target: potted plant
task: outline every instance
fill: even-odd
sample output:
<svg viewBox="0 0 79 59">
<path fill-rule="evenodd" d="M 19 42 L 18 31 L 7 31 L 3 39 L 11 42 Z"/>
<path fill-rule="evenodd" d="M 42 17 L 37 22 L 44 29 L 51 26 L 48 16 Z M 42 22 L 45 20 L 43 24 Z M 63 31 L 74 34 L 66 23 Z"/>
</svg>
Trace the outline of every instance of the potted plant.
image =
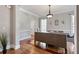
<svg viewBox="0 0 79 59">
<path fill-rule="evenodd" d="M 2 34 L 0 37 L 0 41 L 2 45 L 3 49 L 2 53 L 3 51 L 3 54 L 5 54 L 7 53 L 7 48 L 6 50 L 7 44 L 7 39 L 6 35 Z"/>
</svg>

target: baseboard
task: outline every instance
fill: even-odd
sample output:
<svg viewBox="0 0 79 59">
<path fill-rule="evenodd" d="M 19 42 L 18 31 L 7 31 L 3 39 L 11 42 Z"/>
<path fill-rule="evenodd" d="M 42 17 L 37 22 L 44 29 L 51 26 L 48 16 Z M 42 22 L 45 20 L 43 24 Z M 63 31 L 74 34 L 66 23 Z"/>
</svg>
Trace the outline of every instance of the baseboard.
<svg viewBox="0 0 79 59">
<path fill-rule="evenodd" d="M 19 49 L 20 47 L 20 45 L 16 45 L 14 49 Z"/>
<path fill-rule="evenodd" d="M 20 44 L 16 44 L 16 45 L 15 47 L 12 43 L 10 47 L 12 49 L 19 49 L 20 48 Z"/>
</svg>

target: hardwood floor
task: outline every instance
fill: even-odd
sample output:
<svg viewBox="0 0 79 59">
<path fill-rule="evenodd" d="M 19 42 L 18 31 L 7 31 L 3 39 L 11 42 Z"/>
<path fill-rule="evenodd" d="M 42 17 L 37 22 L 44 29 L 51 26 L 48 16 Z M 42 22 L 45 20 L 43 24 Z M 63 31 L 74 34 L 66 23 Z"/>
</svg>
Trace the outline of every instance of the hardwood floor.
<svg viewBox="0 0 79 59">
<path fill-rule="evenodd" d="M 49 49 L 43 49 L 36 46 L 34 46 L 33 40 L 23 40 L 21 41 L 20 42 L 20 48 L 16 50 L 9 50 L 8 49 L 7 54 L 58 54 L 58 52 L 56 52 L 52 50 L 52 51 Z M 0 52 L 1 55 L 3 53 L 1 52 Z"/>
</svg>

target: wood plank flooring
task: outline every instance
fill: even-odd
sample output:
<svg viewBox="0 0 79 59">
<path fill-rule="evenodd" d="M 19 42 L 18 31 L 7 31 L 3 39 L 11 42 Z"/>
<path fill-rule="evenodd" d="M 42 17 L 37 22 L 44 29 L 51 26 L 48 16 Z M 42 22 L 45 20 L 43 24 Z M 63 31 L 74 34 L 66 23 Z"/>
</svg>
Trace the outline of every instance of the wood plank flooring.
<svg viewBox="0 0 79 59">
<path fill-rule="evenodd" d="M 40 48 L 36 46 L 34 46 L 33 40 L 29 40 L 28 38 L 28 40 L 26 39 L 21 41 L 20 42 L 20 48 L 16 50 L 9 50 L 8 49 L 7 54 L 58 54 L 58 52 L 53 51 L 45 49 Z M 1 52 L 0 52 L 1 55 L 3 53 Z"/>
</svg>

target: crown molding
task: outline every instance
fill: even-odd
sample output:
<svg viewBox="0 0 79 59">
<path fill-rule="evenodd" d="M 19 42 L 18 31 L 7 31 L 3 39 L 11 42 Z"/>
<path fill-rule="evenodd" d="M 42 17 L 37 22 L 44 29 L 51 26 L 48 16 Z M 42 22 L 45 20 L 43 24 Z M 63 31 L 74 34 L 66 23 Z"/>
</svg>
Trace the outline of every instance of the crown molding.
<svg viewBox="0 0 79 59">
<path fill-rule="evenodd" d="M 34 13 L 24 9 L 20 7 L 19 6 L 19 10 L 26 13 L 30 14 L 37 17 L 41 17 L 40 16 Z"/>
</svg>

